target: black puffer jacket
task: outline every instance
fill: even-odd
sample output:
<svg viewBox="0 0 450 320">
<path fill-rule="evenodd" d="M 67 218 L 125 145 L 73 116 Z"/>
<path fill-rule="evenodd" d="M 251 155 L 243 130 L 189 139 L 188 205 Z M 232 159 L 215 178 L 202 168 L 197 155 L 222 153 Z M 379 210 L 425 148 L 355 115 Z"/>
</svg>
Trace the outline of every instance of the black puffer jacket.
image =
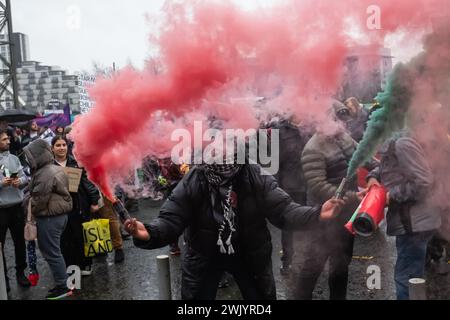
<svg viewBox="0 0 450 320">
<path fill-rule="evenodd" d="M 294 230 L 318 224 L 319 222 L 320 207 L 303 207 L 295 203 L 277 184 L 273 176 L 261 175 L 261 168 L 257 165 L 244 165 L 233 181 L 233 190 L 237 195 L 236 223 L 237 231 L 236 243 L 232 241 L 237 253 L 254 277 L 261 293 L 268 299 L 276 299 L 276 294 L 271 261 L 272 248 L 270 232 L 267 227 L 266 219 L 279 228 Z M 197 286 L 205 273 L 215 263 L 220 254 L 217 246 L 218 224 L 214 221 L 207 181 L 202 167 L 198 167 L 191 170 L 180 182 L 161 209 L 159 217 L 146 227 L 151 236 L 150 241 L 141 241 L 134 239 L 135 244 L 139 247 L 146 249 L 152 249 L 165 246 L 174 241 L 186 230 L 187 251 L 183 261 L 183 282 L 182 295 L 183 299 L 191 299 L 195 296 Z"/>
<path fill-rule="evenodd" d="M 29 185 L 29 189 L 31 194 L 31 206 L 32 214 L 37 217 L 46 216 L 56 216 L 68 213 L 72 208 L 72 200 L 69 191 L 69 183 L 68 178 L 62 167 L 57 166 L 53 164 L 54 158 L 49 144 L 41 138 L 34 141 L 24 148 L 24 153 L 29 164 L 32 174 L 31 181 Z"/>
</svg>

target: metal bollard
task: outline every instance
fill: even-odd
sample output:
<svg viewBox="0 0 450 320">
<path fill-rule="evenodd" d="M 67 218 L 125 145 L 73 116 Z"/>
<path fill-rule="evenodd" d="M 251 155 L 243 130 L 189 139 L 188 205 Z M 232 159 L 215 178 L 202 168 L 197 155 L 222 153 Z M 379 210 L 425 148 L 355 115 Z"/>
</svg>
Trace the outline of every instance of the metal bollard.
<svg viewBox="0 0 450 320">
<path fill-rule="evenodd" d="M 409 300 L 427 300 L 426 293 L 426 280 L 421 278 L 413 278 L 409 280 Z"/>
<path fill-rule="evenodd" d="M 157 258 L 158 285 L 159 289 L 159 300 L 172 300 L 171 286 L 170 271 L 170 266 L 169 257 L 166 255 L 158 255 Z"/>
<path fill-rule="evenodd" d="M 7 296 L 6 281 L 5 276 L 5 267 L 3 264 L 3 245 L 4 244 L 0 243 L 0 300 L 6 300 L 8 299 Z"/>
</svg>

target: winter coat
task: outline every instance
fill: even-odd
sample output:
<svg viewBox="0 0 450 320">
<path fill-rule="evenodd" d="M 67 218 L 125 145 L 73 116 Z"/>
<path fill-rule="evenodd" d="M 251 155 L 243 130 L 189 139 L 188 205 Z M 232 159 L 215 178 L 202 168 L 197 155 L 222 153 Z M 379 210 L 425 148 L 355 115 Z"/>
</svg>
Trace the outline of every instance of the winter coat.
<svg viewBox="0 0 450 320">
<path fill-rule="evenodd" d="M 303 171 L 307 185 L 307 201 L 308 205 L 313 205 L 322 204 L 327 200 L 333 197 L 337 189 L 343 178 L 347 176 L 347 171 L 349 162 L 357 145 L 352 139 L 348 133 L 343 132 L 335 136 L 326 136 L 320 133 L 316 133 L 308 142 L 303 151 L 301 160 Z M 336 222 L 344 225 L 351 216 L 358 205 L 358 199 L 356 195 L 357 189 L 356 177 L 348 182 L 346 196 L 348 200 Z"/>
<path fill-rule="evenodd" d="M 270 232 L 267 227 L 266 218 L 278 228 L 294 230 L 319 223 L 320 207 L 303 207 L 295 203 L 283 190 L 279 188 L 275 179 L 268 175 L 261 175 L 260 165 L 243 165 L 239 172 L 233 179 L 233 190 L 237 196 L 236 219 L 236 236 L 232 241 L 236 254 L 242 259 L 245 266 L 252 273 L 259 291 L 268 299 L 276 299 L 276 294 L 271 261 L 272 248 Z M 184 299 L 191 299 L 196 296 L 196 291 L 206 272 L 213 267 L 221 255 L 217 243 L 219 225 L 213 217 L 214 213 L 212 209 L 209 186 L 202 166 L 193 169 L 182 179 L 162 207 L 158 218 L 145 226 L 151 235 L 149 241 L 133 240 L 137 246 L 146 249 L 160 248 L 174 242 L 186 228 L 185 237 L 187 250 L 183 262 L 183 282 L 182 295 Z"/>
<path fill-rule="evenodd" d="M 97 205 L 100 198 L 100 193 L 96 187 L 87 177 L 86 171 L 82 168 L 82 174 L 77 193 L 70 193 L 72 200 L 73 204 L 72 213 L 84 216 L 87 219 L 90 215 L 90 209 L 91 205 Z M 66 167 L 75 168 L 80 168 L 78 164 L 74 158 L 69 155 L 67 159 Z M 55 160 L 53 164 L 60 166 Z"/>
<path fill-rule="evenodd" d="M 376 169 L 369 173 L 368 179 L 374 177 L 386 187 L 389 193 L 390 201 L 389 208 L 386 219 L 387 221 L 387 234 L 394 236 L 414 232 L 428 231 L 438 229 L 441 223 L 440 212 L 438 207 L 434 202 L 431 196 L 431 192 L 434 186 L 433 175 L 425 156 L 423 149 L 413 138 L 407 136 L 388 140 L 380 150 L 381 160 L 380 166 Z"/>
<path fill-rule="evenodd" d="M 72 210 L 72 200 L 69 191 L 69 180 L 62 167 L 53 164 L 54 158 L 49 144 L 41 138 L 34 141 L 24 148 L 24 153 L 32 173 L 32 177 L 29 186 L 31 197 L 31 208 L 33 215 L 37 217 L 50 216 L 56 216 L 68 213 Z"/>
</svg>

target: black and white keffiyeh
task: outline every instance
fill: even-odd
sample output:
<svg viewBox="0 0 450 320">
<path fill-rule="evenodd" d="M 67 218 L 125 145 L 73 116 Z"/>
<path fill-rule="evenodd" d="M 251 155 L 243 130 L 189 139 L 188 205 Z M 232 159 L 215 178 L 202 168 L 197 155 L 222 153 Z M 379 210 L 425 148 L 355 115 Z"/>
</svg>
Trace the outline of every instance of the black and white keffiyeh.
<svg viewBox="0 0 450 320">
<path fill-rule="evenodd" d="M 232 178 L 236 175 L 236 173 L 240 170 L 241 166 L 237 164 L 205 164 L 205 173 L 208 181 L 210 185 L 214 187 L 218 187 L 225 184 L 231 183 Z"/>
<path fill-rule="evenodd" d="M 220 224 L 217 244 L 222 254 L 228 254 L 230 255 L 235 253 L 231 240 L 234 232 L 236 231 L 235 224 L 235 213 L 231 204 L 231 197 L 233 190 L 232 180 L 239 171 L 242 165 L 232 164 L 205 164 L 205 174 L 212 191 L 211 197 L 213 205 L 213 209 L 215 213 L 219 210 L 221 211 L 216 218 Z M 217 204 L 217 199 L 220 199 L 220 204 Z M 221 209 L 215 210 L 218 206 Z"/>
</svg>

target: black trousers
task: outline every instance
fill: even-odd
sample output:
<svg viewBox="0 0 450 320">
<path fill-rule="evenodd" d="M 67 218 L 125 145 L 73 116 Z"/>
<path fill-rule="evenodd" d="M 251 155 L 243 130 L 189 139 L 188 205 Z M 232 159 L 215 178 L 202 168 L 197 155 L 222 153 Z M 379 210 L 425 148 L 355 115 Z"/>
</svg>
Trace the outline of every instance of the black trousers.
<svg viewBox="0 0 450 320">
<path fill-rule="evenodd" d="M 281 234 L 281 238 L 282 252 L 281 260 L 284 266 L 291 265 L 294 253 L 294 249 L 293 245 L 294 239 L 294 232 L 290 231 L 282 230 Z M 294 201 L 301 205 L 306 205 L 306 193 L 302 192 L 294 192 L 286 191 L 291 197 Z"/>
<path fill-rule="evenodd" d="M 294 239 L 294 234 L 292 231 L 288 231 L 282 230 L 281 234 L 282 254 L 281 259 L 283 266 L 291 265 L 293 257 L 294 253 L 293 243 Z"/>
<path fill-rule="evenodd" d="M 83 269 L 87 266 L 89 266 L 93 263 L 91 258 L 86 258 L 84 254 L 84 246 L 83 229 L 82 224 L 85 220 L 82 215 L 77 213 L 71 212 L 68 216 L 68 221 L 65 229 L 62 235 L 61 240 L 61 250 L 67 267 L 71 265 L 76 265 Z"/>
<path fill-rule="evenodd" d="M 318 279 L 323 270 L 328 259 L 329 261 L 329 272 L 328 281 L 330 292 L 330 300 L 346 300 L 348 276 L 348 267 L 351 262 L 353 253 L 354 236 L 349 233 L 342 225 L 334 222 L 327 224 L 324 228 L 308 231 L 307 242 L 298 276 L 296 289 L 294 295 L 294 299 L 306 300 L 310 300 Z"/>
<path fill-rule="evenodd" d="M 204 272 L 199 282 L 194 285 L 195 290 L 192 283 L 187 284 L 187 283 L 184 273 L 182 280 L 182 300 L 215 300 L 219 283 L 225 271 L 232 275 L 240 290 L 242 296 L 244 300 L 260 300 L 264 299 L 264 295 L 260 292 L 252 274 L 247 269 L 244 263 L 239 258 L 226 256 L 222 257 L 218 257 L 217 261 Z"/>
<path fill-rule="evenodd" d="M 6 235 L 9 228 L 14 245 L 15 253 L 15 263 L 17 273 L 22 272 L 26 269 L 27 265 L 26 260 L 26 249 L 24 237 L 24 231 L 25 219 L 23 207 L 19 204 L 9 208 L 0 208 L 0 242 L 5 246 Z M 6 259 L 3 251 L 3 260 L 5 268 L 5 277 L 7 274 L 7 268 Z"/>
</svg>

